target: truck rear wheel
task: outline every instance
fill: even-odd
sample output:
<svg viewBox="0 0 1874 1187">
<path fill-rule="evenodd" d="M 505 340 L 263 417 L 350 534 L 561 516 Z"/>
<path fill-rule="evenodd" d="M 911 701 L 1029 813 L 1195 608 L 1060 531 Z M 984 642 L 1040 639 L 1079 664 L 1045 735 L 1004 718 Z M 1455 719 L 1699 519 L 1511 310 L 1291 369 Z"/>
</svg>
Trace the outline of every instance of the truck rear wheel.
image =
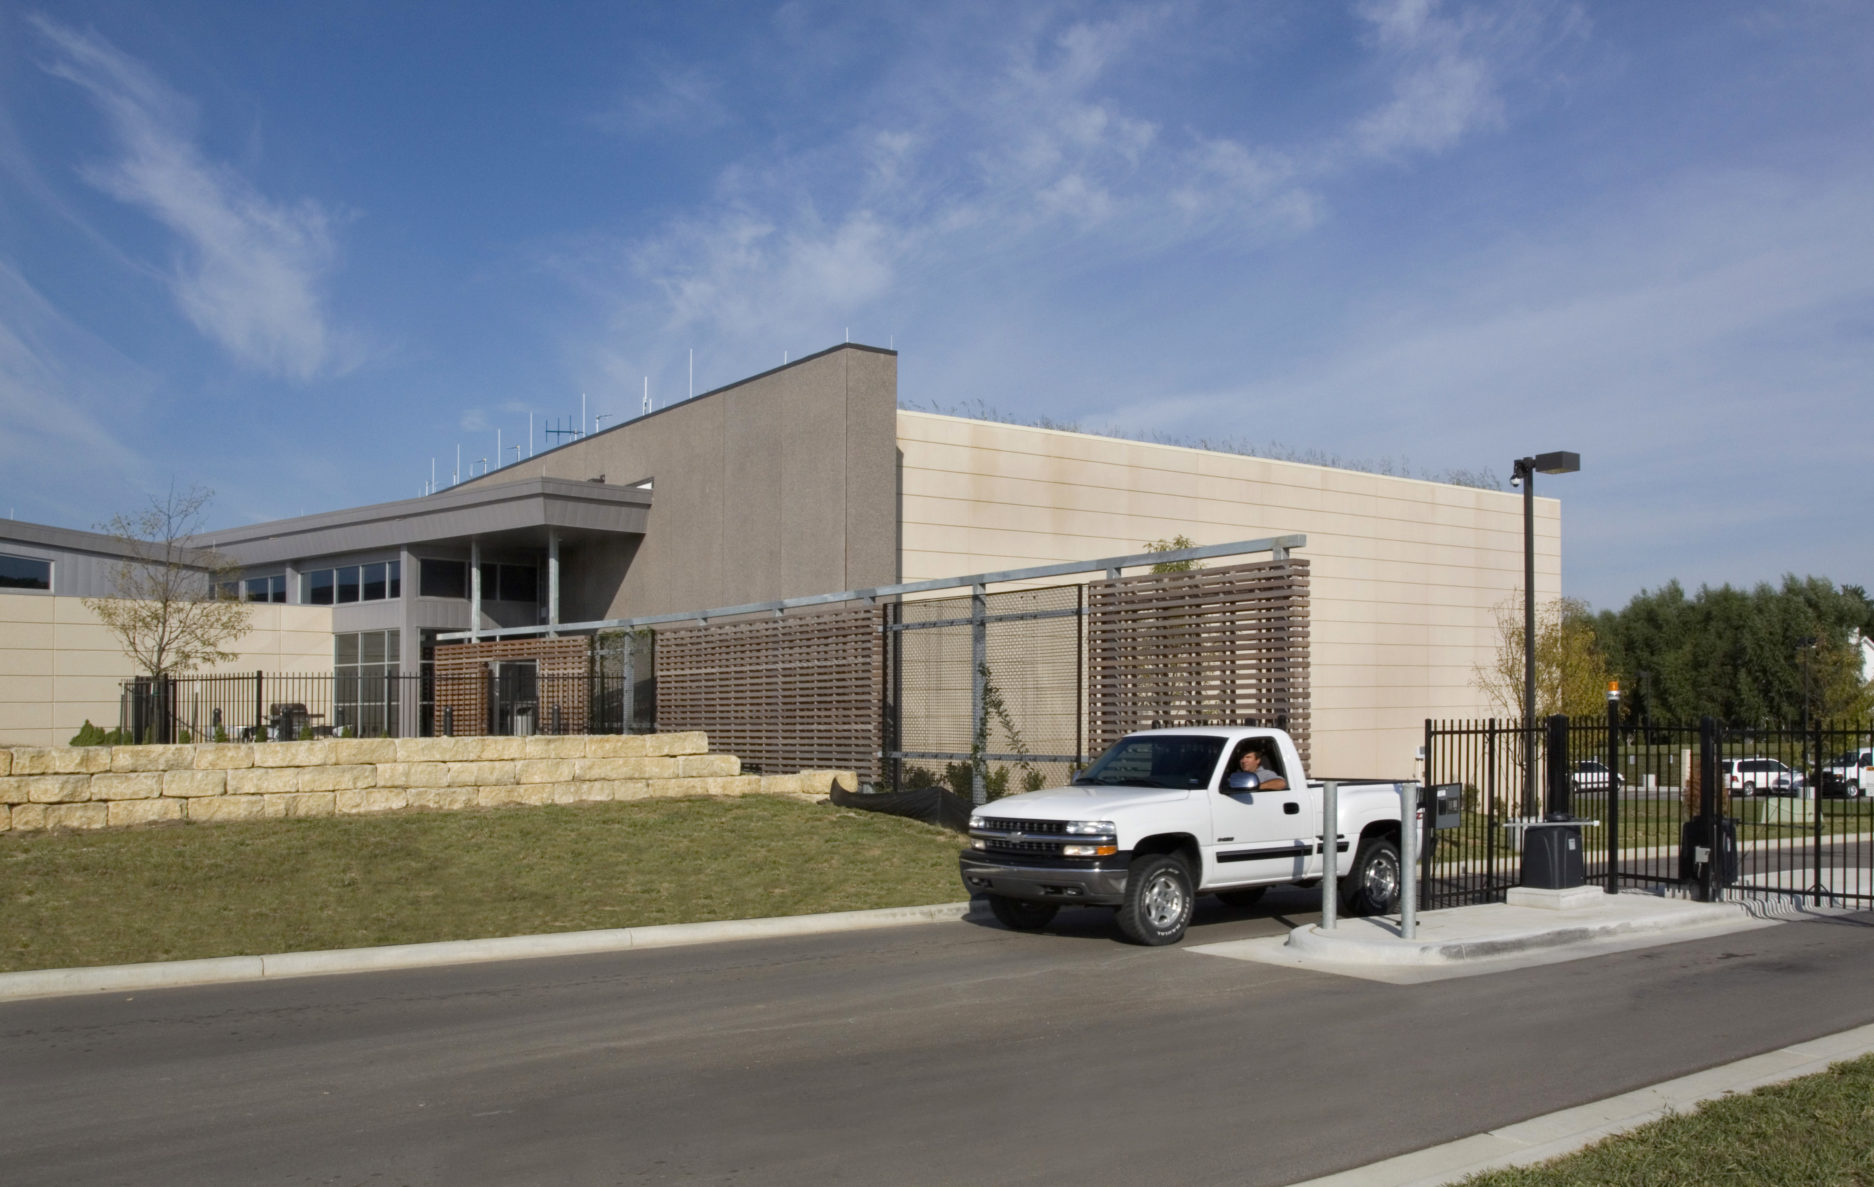
<svg viewBox="0 0 1874 1187">
<path fill-rule="evenodd" d="M 1011 930 L 1032 932 L 1043 929 L 1055 916 L 1059 908 L 1053 904 L 1011 898 L 999 895 L 989 895 L 989 905 L 996 919 Z"/>
<path fill-rule="evenodd" d="M 1386 914 L 1395 909 L 1398 903 L 1401 880 L 1400 860 L 1397 847 L 1389 838 L 1371 836 L 1360 845 L 1352 868 L 1342 887 L 1342 908 L 1348 916 L 1364 916 Z"/>
<path fill-rule="evenodd" d="M 1194 894 L 1191 877 L 1183 861 L 1174 856 L 1158 854 L 1139 857 L 1129 867 L 1124 900 L 1117 913 L 1117 924 L 1121 933 L 1132 942 L 1148 946 L 1170 945 L 1182 938 L 1192 915 Z"/>
</svg>

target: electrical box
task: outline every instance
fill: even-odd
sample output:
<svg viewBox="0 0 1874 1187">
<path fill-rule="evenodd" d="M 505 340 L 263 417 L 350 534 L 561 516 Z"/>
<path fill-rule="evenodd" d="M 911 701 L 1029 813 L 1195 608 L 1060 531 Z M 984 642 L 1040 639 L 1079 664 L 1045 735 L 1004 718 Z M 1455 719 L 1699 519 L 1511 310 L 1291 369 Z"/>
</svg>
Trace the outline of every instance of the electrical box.
<svg viewBox="0 0 1874 1187">
<path fill-rule="evenodd" d="M 1424 810 L 1431 830 L 1452 830 L 1460 827 L 1463 798 L 1463 785 L 1453 783 L 1421 787 L 1421 806 Z"/>
</svg>

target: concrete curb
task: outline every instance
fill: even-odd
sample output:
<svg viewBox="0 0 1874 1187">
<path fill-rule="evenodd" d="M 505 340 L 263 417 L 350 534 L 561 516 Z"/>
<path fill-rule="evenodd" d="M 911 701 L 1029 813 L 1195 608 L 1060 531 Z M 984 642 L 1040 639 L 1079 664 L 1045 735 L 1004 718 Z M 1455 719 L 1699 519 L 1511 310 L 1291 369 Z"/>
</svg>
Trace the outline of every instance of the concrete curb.
<svg viewBox="0 0 1874 1187">
<path fill-rule="evenodd" d="M 1674 1113 L 1688 1112 L 1703 1102 L 1823 1072 L 1833 1064 L 1874 1052 L 1873 1024 L 1801 1043 L 1624 1094 L 1535 1118 L 1481 1134 L 1297 1184 L 1291 1187 L 1436 1187 L 1481 1172 L 1536 1164 L 1563 1156 Z"/>
<path fill-rule="evenodd" d="M 35 970 L 0 974 L 0 1001 L 414 968 L 588 954 L 851 931 L 960 920 L 970 915 L 970 902 L 758 919 L 734 920 L 362 948 L 64 969 Z"/>
<path fill-rule="evenodd" d="M 1458 961 L 1484 960 L 1609 938 L 1659 934 L 1750 920 L 1753 916 L 1741 904 L 1685 904 L 1665 912 L 1633 918 L 1578 921 L 1557 918 L 1551 926 L 1528 931 L 1529 910 L 1518 916 L 1524 927 L 1505 926 L 1501 933 L 1455 938 L 1406 941 L 1384 929 L 1390 926 L 1380 921 L 1348 920 L 1330 934 L 1315 926 L 1293 928 L 1285 944 L 1306 958 L 1332 964 L 1393 965 L 1440 965 Z"/>
</svg>

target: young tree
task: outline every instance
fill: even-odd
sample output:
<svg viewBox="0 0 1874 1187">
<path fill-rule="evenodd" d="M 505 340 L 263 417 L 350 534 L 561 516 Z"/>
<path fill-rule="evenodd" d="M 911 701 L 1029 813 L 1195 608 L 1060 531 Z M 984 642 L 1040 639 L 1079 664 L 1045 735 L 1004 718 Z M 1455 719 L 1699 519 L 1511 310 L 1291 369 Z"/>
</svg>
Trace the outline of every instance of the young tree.
<svg viewBox="0 0 1874 1187">
<path fill-rule="evenodd" d="M 163 677 L 234 658 L 225 646 L 248 630 L 252 607 L 225 593 L 225 587 L 238 577 L 238 567 L 218 553 L 190 547 L 187 541 L 199 532 L 212 492 L 194 486 L 180 493 L 172 486 L 164 497 L 152 497 L 147 508 L 133 515 L 118 515 L 98 529 L 118 538 L 128 554 L 112 571 L 112 597 L 85 599 L 85 603 L 118 638 L 126 654 L 150 677 Z"/>
<path fill-rule="evenodd" d="M 1187 536 L 1180 534 L 1168 539 L 1162 539 L 1148 542 L 1143 546 L 1145 551 L 1151 553 L 1173 552 L 1195 547 L 1195 543 Z M 1164 573 L 1194 571 L 1203 568 L 1201 562 L 1190 560 L 1155 563 L 1151 568 L 1151 573 Z"/>
<path fill-rule="evenodd" d="M 1575 717 L 1590 717 L 1603 713 L 1610 671 L 1597 643 L 1587 604 L 1565 598 L 1538 605 L 1536 615 L 1535 675 L 1536 693 L 1535 717 L 1540 718 L 1557 713 Z M 1474 667 L 1474 681 L 1506 718 L 1522 718 L 1525 676 L 1524 617 L 1520 596 L 1514 595 L 1494 607 L 1498 638 L 1496 653 L 1491 662 Z"/>
</svg>

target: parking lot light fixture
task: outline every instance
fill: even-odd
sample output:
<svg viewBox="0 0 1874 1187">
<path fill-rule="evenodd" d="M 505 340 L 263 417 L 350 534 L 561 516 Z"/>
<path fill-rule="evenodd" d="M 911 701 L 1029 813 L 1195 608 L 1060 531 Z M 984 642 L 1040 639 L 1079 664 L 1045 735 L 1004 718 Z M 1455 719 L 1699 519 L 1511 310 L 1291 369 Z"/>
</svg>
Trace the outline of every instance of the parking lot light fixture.
<svg viewBox="0 0 1874 1187">
<path fill-rule="evenodd" d="M 1580 454 L 1567 451 L 1555 451 L 1515 459 L 1512 469 L 1512 483 L 1522 488 L 1524 509 L 1524 544 L 1525 660 L 1524 705 L 1525 776 L 1523 809 L 1525 817 L 1534 818 L 1539 812 L 1536 785 L 1535 631 L 1533 478 L 1536 473 L 1553 474 L 1573 473 L 1580 470 Z"/>
</svg>

